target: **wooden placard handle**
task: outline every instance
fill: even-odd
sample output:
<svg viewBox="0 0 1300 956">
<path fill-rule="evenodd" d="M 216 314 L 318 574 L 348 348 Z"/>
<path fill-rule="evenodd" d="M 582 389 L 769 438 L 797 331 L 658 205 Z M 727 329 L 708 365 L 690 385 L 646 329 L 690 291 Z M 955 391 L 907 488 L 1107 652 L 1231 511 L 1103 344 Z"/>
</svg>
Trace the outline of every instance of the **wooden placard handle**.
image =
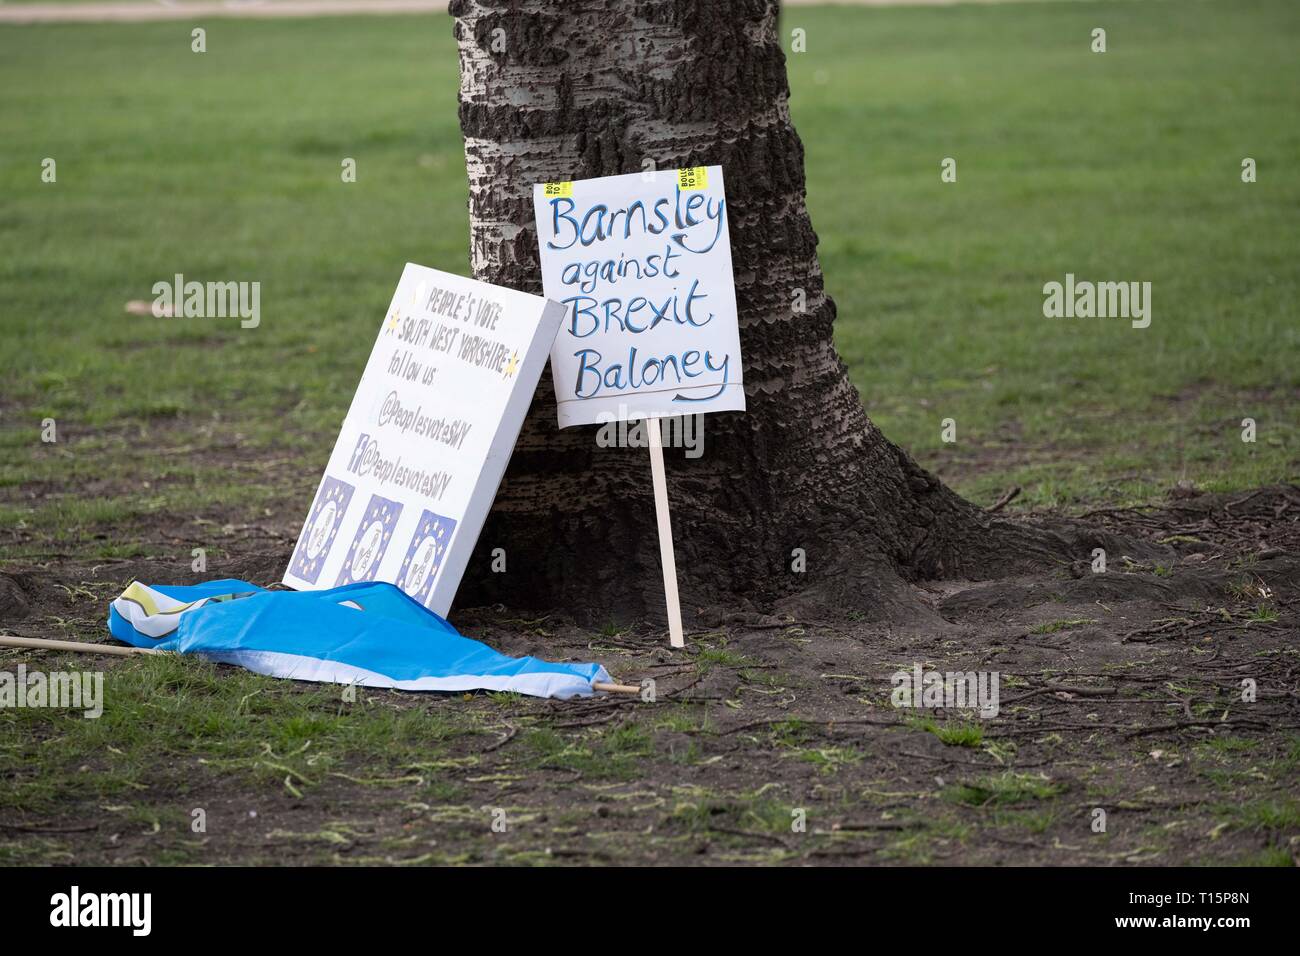
<svg viewBox="0 0 1300 956">
<path fill-rule="evenodd" d="M 646 419 L 643 423 L 647 431 L 661 558 L 670 635 L 670 645 L 675 648 L 684 648 L 684 636 L 682 624 L 667 490 L 660 419 Z"/>
</svg>

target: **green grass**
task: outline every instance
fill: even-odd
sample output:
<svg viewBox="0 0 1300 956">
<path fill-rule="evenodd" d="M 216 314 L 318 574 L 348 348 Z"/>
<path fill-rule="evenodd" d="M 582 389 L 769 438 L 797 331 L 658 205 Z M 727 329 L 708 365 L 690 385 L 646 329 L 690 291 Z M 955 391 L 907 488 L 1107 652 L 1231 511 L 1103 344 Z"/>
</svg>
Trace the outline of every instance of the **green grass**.
<svg viewBox="0 0 1300 956">
<path fill-rule="evenodd" d="M 1014 483 L 1025 487 L 1022 503 L 1071 505 L 1088 499 L 1147 500 L 1184 477 L 1210 489 L 1238 488 L 1297 475 L 1297 237 L 1292 225 L 1300 186 L 1289 173 L 1300 153 L 1300 128 L 1288 121 L 1300 97 L 1300 67 L 1292 53 L 1300 22 L 1296 4 L 1243 2 L 1090 3 L 884 10 L 787 10 L 785 24 L 808 29 L 808 52 L 790 56 L 793 117 L 807 148 L 809 196 L 829 289 L 839 304 L 837 341 L 876 423 L 977 500 L 989 500 Z M 1152 281 L 1153 322 L 1141 331 L 1120 320 L 1047 320 L 1041 315 L 1042 285 L 1070 271 L 1078 277 Z M 1087 40 L 1096 25 L 1107 28 L 1109 53 L 1092 54 Z M 1259 182 L 1242 184 L 1239 163 L 1248 155 L 1258 162 Z M 957 183 L 940 183 L 940 161 L 949 156 L 958 162 Z M 957 420 L 957 444 L 944 446 L 939 431 L 946 416 Z M 1244 416 L 1260 425 L 1254 445 L 1239 440 Z"/>
<path fill-rule="evenodd" d="M 984 742 L 983 729 L 979 724 L 966 721 L 949 721 L 941 724 L 932 717 L 919 717 L 908 720 L 909 726 L 932 734 L 946 745 L 978 748 Z"/>
<path fill-rule="evenodd" d="M 674 810 L 673 819 L 692 833 L 718 832 L 734 834 L 736 830 L 781 835 L 791 834 L 796 808 L 774 798 L 753 794 L 740 794 L 724 797 L 706 794 L 702 800 L 681 802 Z"/>
<path fill-rule="evenodd" d="M 1300 10 L 1288 2 L 977 5 L 938 9 L 789 9 L 782 30 L 806 29 L 809 51 L 789 56 L 793 117 L 806 146 L 809 200 L 829 289 L 839 305 L 837 341 L 870 413 L 888 434 L 978 501 L 1021 483 L 1020 506 L 1151 499 L 1183 476 L 1214 490 L 1295 477 L 1300 381 L 1296 235 L 1299 69 L 1294 53 Z M 30 551 L 120 555 L 140 518 L 194 515 L 219 504 L 250 520 L 275 507 L 300 515 L 357 381 L 378 322 L 405 260 L 467 272 L 466 182 L 456 108 L 457 56 L 446 16 L 211 21 L 205 54 L 190 53 L 188 23 L 0 26 L 0 521 L 38 532 Z M 191 279 L 260 280 L 262 326 L 243 331 L 235 320 L 172 320 L 126 315 L 123 305 L 178 271 Z M 1064 276 L 1153 282 L 1153 324 L 1139 331 L 1120 321 L 1043 319 L 1041 286 Z M 1089 32 L 1105 25 L 1111 52 L 1089 53 Z M 1258 160 L 1259 183 L 1239 182 L 1242 156 Z M 940 183 L 940 160 L 958 159 L 958 183 Z M 57 419 L 59 443 L 39 442 L 44 417 Z M 940 442 L 940 420 L 956 418 L 958 442 Z M 43 158 L 57 160 L 58 183 L 40 182 Z M 1240 420 L 1257 420 L 1258 442 L 1240 441 Z M 343 158 L 357 160 L 358 182 L 340 182 Z"/>
<path fill-rule="evenodd" d="M 210 774 L 284 788 L 296 795 L 342 773 L 369 781 L 420 773 L 421 766 L 436 758 L 452 737 L 473 731 L 419 708 L 396 708 L 384 694 L 371 698 L 359 692 L 355 703 L 344 703 L 341 688 L 325 685 L 310 687 L 216 666 L 186 656 L 132 658 L 105 673 L 102 716 L 89 720 L 56 708 L 4 708 L 0 714 L 0 809 L 45 814 L 58 805 L 73 807 L 78 799 L 120 798 L 122 802 L 183 767 L 187 785 L 172 778 L 168 786 L 198 788 L 211 782 Z M 434 785 L 445 775 L 434 769 L 425 782 Z M 76 669 L 89 666 L 85 659 L 67 662 Z"/>
<path fill-rule="evenodd" d="M 977 807 L 1006 806 L 1029 803 L 1033 801 L 1051 799 L 1063 792 L 1064 787 L 1043 777 L 1008 771 L 998 775 L 992 775 L 975 781 L 952 785 L 944 789 L 943 797 L 951 802 Z"/>
<path fill-rule="evenodd" d="M 1242 829 L 1253 831 L 1275 831 L 1291 833 L 1300 829 L 1300 802 L 1293 798 L 1279 800 L 1262 800 L 1237 804 L 1227 808 L 1223 808 L 1234 825 Z"/>
<path fill-rule="evenodd" d="M 1272 847 L 1258 852 L 1252 856 L 1240 861 L 1238 865 L 1260 867 L 1292 867 L 1296 865 L 1289 851 L 1280 847 Z"/>
<path fill-rule="evenodd" d="M 529 730 L 523 737 L 523 744 L 530 756 L 527 763 L 530 770 L 550 769 L 576 773 L 595 779 L 625 780 L 634 778 L 645 758 L 654 754 L 652 735 L 644 728 L 630 722 L 602 733 L 594 732 L 581 742 L 569 742 L 559 732 L 546 727 Z"/>
<path fill-rule="evenodd" d="M 268 503 L 309 497 L 368 353 L 371 338 L 404 262 L 412 260 L 451 271 L 467 272 L 466 184 L 456 109 L 457 63 L 447 17 L 272 21 L 215 20 L 208 25 L 208 54 L 192 54 L 186 23 L 0 27 L 0 329 L 6 344 L 0 355 L 0 521 L 24 521 L 63 544 L 87 541 L 87 526 L 129 528 L 142 510 L 163 515 L 188 514 L 220 504 L 256 517 Z M 169 320 L 127 315 L 126 301 L 152 298 L 151 285 L 177 271 L 194 278 L 261 281 L 261 327 L 244 331 L 235 320 Z M 40 422 L 48 415 L 58 422 L 58 443 L 39 442 Z M 255 462 L 271 454 L 288 460 L 273 475 L 260 474 Z M 115 482 L 94 505 L 77 505 L 105 477 Z M 357 183 L 340 182 L 342 158 L 357 159 Z M 42 158 L 56 159 L 58 182 L 40 183 Z M 119 509 L 117 514 L 83 515 L 81 508 Z M 44 491 L 35 505 L 22 488 Z"/>
</svg>

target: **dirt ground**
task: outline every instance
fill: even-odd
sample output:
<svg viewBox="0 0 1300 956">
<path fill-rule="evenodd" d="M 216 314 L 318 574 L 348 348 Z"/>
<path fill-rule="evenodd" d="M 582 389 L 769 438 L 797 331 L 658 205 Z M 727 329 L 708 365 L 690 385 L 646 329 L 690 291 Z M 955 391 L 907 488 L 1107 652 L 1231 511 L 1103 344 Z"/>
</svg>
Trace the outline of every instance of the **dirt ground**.
<svg viewBox="0 0 1300 956">
<path fill-rule="evenodd" d="M 671 652 L 659 627 L 593 626 L 556 616 L 525 620 L 501 608 L 464 611 L 453 616 L 462 631 L 508 653 L 603 662 L 619 680 L 655 682 L 655 702 L 623 697 L 560 702 L 501 695 L 424 695 L 360 690 L 366 707 L 417 713 L 455 728 L 429 758 L 390 765 L 360 755 L 311 781 L 238 773 L 200 755 L 163 753 L 135 770 L 132 814 L 86 787 L 37 807 L 21 802 L 0 814 L 0 852 L 20 861 L 122 864 L 168 861 L 215 863 L 603 863 L 1292 864 L 1300 853 L 1300 650 L 1296 643 L 1300 550 L 1300 488 L 1281 486 L 1237 495 L 1175 497 L 1159 509 L 1097 511 L 1082 519 L 1168 549 L 1169 562 L 1143 564 L 1112 553 L 1104 573 L 1094 573 L 1088 556 L 1036 578 L 922 585 L 933 615 L 906 627 L 872 625 L 868 620 L 690 609 L 686 651 Z M 104 641 L 106 603 L 132 580 L 185 583 L 186 524 L 162 520 L 144 534 L 154 558 L 7 568 L 0 576 L 0 633 Z M 995 671 L 1001 676 L 998 716 L 893 707 L 890 674 L 915 665 L 942 671 Z M 292 547 L 289 529 L 220 525 L 197 518 L 226 551 L 206 576 L 241 576 L 265 585 L 278 579 Z M 0 650 L 0 670 L 53 666 L 45 652 Z M 184 812 L 199 796 L 209 818 L 206 833 L 195 835 Z M 28 530 L 3 529 L 0 554 L 33 544 Z M 0 721 L 0 752 L 22 746 L 16 725 Z M 141 667 L 140 659 L 104 659 L 110 700 L 116 668 Z M 279 681 L 277 694 L 321 693 L 314 686 Z M 13 765 L 0 778 L 0 796 L 24 778 Z M 1243 701 L 1243 681 L 1255 681 L 1256 698 Z"/>
</svg>

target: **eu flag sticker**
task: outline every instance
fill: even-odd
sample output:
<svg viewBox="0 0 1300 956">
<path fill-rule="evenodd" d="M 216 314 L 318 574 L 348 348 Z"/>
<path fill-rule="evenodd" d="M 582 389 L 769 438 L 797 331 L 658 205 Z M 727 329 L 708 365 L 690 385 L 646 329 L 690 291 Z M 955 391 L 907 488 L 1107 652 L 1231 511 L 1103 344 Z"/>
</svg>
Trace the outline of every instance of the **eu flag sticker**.
<svg viewBox="0 0 1300 956">
<path fill-rule="evenodd" d="M 422 604 L 426 604 L 441 567 L 457 521 L 425 509 L 411 541 L 398 578 L 398 585 L 410 596 Z"/>
<path fill-rule="evenodd" d="M 315 585 L 322 567 L 331 550 L 335 538 L 354 492 L 354 486 L 326 475 L 322 482 L 290 565 L 290 574 Z"/>
<path fill-rule="evenodd" d="M 372 495 L 348 551 L 336 582 L 336 587 L 375 579 L 402 509 L 402 504 L 376 495 Z"/>
</svg>

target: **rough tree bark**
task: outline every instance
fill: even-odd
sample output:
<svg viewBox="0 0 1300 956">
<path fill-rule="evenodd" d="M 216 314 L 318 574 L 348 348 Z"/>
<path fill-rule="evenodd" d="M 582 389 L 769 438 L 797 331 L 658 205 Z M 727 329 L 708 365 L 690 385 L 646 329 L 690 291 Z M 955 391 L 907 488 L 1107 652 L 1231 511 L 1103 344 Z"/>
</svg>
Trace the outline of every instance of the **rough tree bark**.
<svg viewBox="0 0 1300 956">
<path fill-rule="evenodd" d="M 703 458 L 668 460 L 670 494 L 684 605 L 753 603 L 760 608 L 794 591 L 890 617 L 916 609 L 906 581 L 950 576 L 987 577 L 1059 549 L 1062 542 L 989 516 L 948 489 L 885 438 L 868 418 L 832 342 L 833 302 L 826 294 L 805 199 L 803 147 L 789 119 L 787 78 L 774 0 L 452 0 L 461 69 L 460 111 L 470 192 L 472 270 L 479 279 L 533 292 L 541 291 L 531 195 L 532 184 L 642 171 L 648 158 L 660 169 L 719 164 L 725 169 L 748 412 L 707 416 Z M 583 606 L 635 613 L 663 608 L 647 451 L 597 447 L 594 426 L 558 430 L 549 371 L 541 384 L 457 604 L 504 603 L 514 606 Z M 489 573 L 490 549 L 506 548 L 508 574 Z M 806 573 L 790 570 L 796 547 L 807 553 Z"/>
</svg>

